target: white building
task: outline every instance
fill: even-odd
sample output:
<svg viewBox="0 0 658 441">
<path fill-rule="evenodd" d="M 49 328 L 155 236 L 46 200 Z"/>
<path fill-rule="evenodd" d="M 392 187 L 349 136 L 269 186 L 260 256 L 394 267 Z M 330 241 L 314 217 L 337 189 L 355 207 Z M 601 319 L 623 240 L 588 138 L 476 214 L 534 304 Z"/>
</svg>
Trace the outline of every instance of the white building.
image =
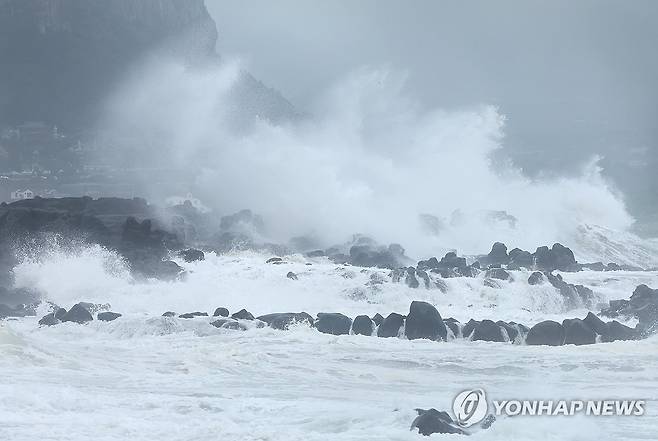
<svg viewBox="0 0 658 441">
<path fill-rule="evenodd" d="M 11 200 L 16 200 L 33 199 L 35 195 L 34 192 L 28 189 L 23 190 L 18 189 L 18 190 L 13 191 L 10 196 Z"/>
</svg>

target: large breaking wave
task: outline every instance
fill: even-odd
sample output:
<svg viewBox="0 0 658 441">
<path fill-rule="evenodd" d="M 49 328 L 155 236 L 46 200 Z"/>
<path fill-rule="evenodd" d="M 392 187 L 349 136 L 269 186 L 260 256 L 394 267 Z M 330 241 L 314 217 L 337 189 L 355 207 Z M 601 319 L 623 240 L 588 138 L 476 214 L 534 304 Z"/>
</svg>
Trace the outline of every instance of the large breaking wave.
<svg viewBox="0 0 658 441">
<path fill-rule="evenodd" d="M 423 110 L 405 91 L 404 76 L 386 70 L 366 69 L 354 73 L 318 97 L 312 116 L 286 125 L 274 125 L 262 119 L 235 131 L 227 121 L 236 110 L 226 103 L 241 67 L 236 63 L 194 71 L 172 62 L 149 64 L 130 77 L 108 101 L 107 115 L 99 125 L 112 134 L 135 133 L 160 140 L 156 155 L 130 156 L 135 165 L 186 169 L 194 175 L 192 193 L 223 214 L 249 207 L 265 216 L 270 240 L 283 242 L 294 236 L 308 235 L 324 246 L 342 242 L 353 233 L 365 233 L 383 242 L 400 242 L 414 258 L 435 255 L 450 248 L 466 254 L 486 252 L 494 240 L 505 241 L 508 245 L 530 249 L 557 241 L 585 250 L 587 257 L 596 257 L 582 235 L 582 226 L 601 226 L 611 233 L 627 230 L 633 222 L 619 194 L 603 179 L 595 158 L 583 165 L 581 176 L 531 180 L 509 163 L 493 162 L 491 157 L 504 143 L 504 117 L 494 106 L 484 105 L 458 110 Z M 169 197 L 152 184 L 146 193 Z M 641 263 L 628 258 L 623 263 Z"/>
</svg>

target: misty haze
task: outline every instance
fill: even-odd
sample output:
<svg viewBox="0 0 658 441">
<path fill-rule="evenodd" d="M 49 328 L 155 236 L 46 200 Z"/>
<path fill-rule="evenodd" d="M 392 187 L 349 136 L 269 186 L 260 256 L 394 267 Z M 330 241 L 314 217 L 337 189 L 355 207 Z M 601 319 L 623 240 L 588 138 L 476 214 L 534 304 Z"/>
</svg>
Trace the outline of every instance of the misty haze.
<svg viewBox="0 0 658 441">
<path fill-rule="evenodd" d="M 654 439 L 658 426 L 658 336 L 658 105 L 657 4 L 652 1 L 385 1 L 247 0 L 0 0 L 0 374 L 0 437 L 7 440 L 84 439 L 412 439 L 473 436 L 480 439 Z M 499 403 L 525 399 L 523 414 Z M 556 412 L 528 412 L 540 402 Z"/>
</svg>

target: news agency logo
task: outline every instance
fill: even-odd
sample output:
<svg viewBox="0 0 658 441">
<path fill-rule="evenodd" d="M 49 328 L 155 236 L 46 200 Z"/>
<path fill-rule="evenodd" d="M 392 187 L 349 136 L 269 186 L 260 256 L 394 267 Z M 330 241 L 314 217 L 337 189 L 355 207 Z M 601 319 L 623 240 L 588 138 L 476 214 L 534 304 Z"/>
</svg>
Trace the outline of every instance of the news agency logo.
<svg viewBox="0 0 658 441">
<path fill-rule="evenodd" d="M 453 412 L 457 423 L 462 427 L 469 427 L 480 422 L 486 417 L 488 410 L 488 406 L 484 389 L 475 389 L 473 390 L 467 390 L 460 393 L 456 396 L 453 405 Z"/>
<path fill-rule="evenodd" d="M 646 406 L 646 400 L 493 400 L 492 402 L 495 416 L 570 416 L 578 415 L 597 416 L 641 416 L 645 414 Z M 462 427 L 469 427 L 484 420 L 488 413 L 488 405 L 485 391 L 481 389 L 464 390 L 456 396 L 453 403 L 453 411 L 457 424 Z"/>
</svg>

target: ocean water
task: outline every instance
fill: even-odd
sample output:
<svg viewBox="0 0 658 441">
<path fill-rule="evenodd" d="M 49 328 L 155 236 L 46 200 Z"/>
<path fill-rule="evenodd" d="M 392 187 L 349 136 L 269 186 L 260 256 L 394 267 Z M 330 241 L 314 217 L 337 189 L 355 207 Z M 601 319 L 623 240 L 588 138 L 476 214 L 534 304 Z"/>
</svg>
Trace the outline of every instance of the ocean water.
<svg viewBox="0 0 658 441">
<path fill-rule="evenodd" d="M 14 268 L 18 285 L 40 288 L 45 298 L 67 308 L 79 300 L 107 304 L 125 316 L 109 324 L 96 321 L 83 326 L 68 323 L 49 328 L 37 326 L 38 317 L 2 321 L 0 328 L 0 439 L 15 440 L 146 440 L 161 439 L 184 440 L 410 440 L 423 438 L 409 429 L 417 408 L 451 409 L 453 397 L 462 390 L 483 387 L 491 399 L 647 399 L 646 415 L 635 417 L 501 417 L 490 429 L 473 434 L 474 439 L 513 440 L 655 439 L 658 432 L 658 338 L 584 346 L 538 347 L 457 340 L 444 343 L 358 336 L 330 336 L 301 325 L 287 331 L 255 327 L 241 332 L 210 327 L 211 318 L 182 319 L 161 317 L 162 312 L 212 311 L 220 305 L 235 311 L 244 307 L 256 315 L 273 312 L 341 312 L 350 315 L 407 311 L 412 299 L 433 302 L 444 317 L 516 320 L 530 325 L 546 318 L 583 317 L 585 310 L 567 311 L 553 287 L 526 285 L 527 273 L 514 272 L 515 280 L 498 290 L 484 286 L 482 277 L 448 279 L 448 292 L 409 288 L 386 279 L 387 271 L 338 266 L 325 260 L 288 256 L 284 265 L 265 264 L 266 255 L 246 252 L 218 256 L 208 253 L 206 261 L 186 264 L 187 278 L 178 282 L 133 283 L 120 259 L 104 249 L 94 246 L 75 251 L 60 251 Z M 628 298 L 637 283 L 658 286 L 657 272 L 564 273 L 566 280 L 591 287 L 601 303 L 614 298 Z M 297 273 L 299 280 L 286 279 L 288 270 Z M 452 439 L 457 435 L 432 435 Z"/>
</svg>

